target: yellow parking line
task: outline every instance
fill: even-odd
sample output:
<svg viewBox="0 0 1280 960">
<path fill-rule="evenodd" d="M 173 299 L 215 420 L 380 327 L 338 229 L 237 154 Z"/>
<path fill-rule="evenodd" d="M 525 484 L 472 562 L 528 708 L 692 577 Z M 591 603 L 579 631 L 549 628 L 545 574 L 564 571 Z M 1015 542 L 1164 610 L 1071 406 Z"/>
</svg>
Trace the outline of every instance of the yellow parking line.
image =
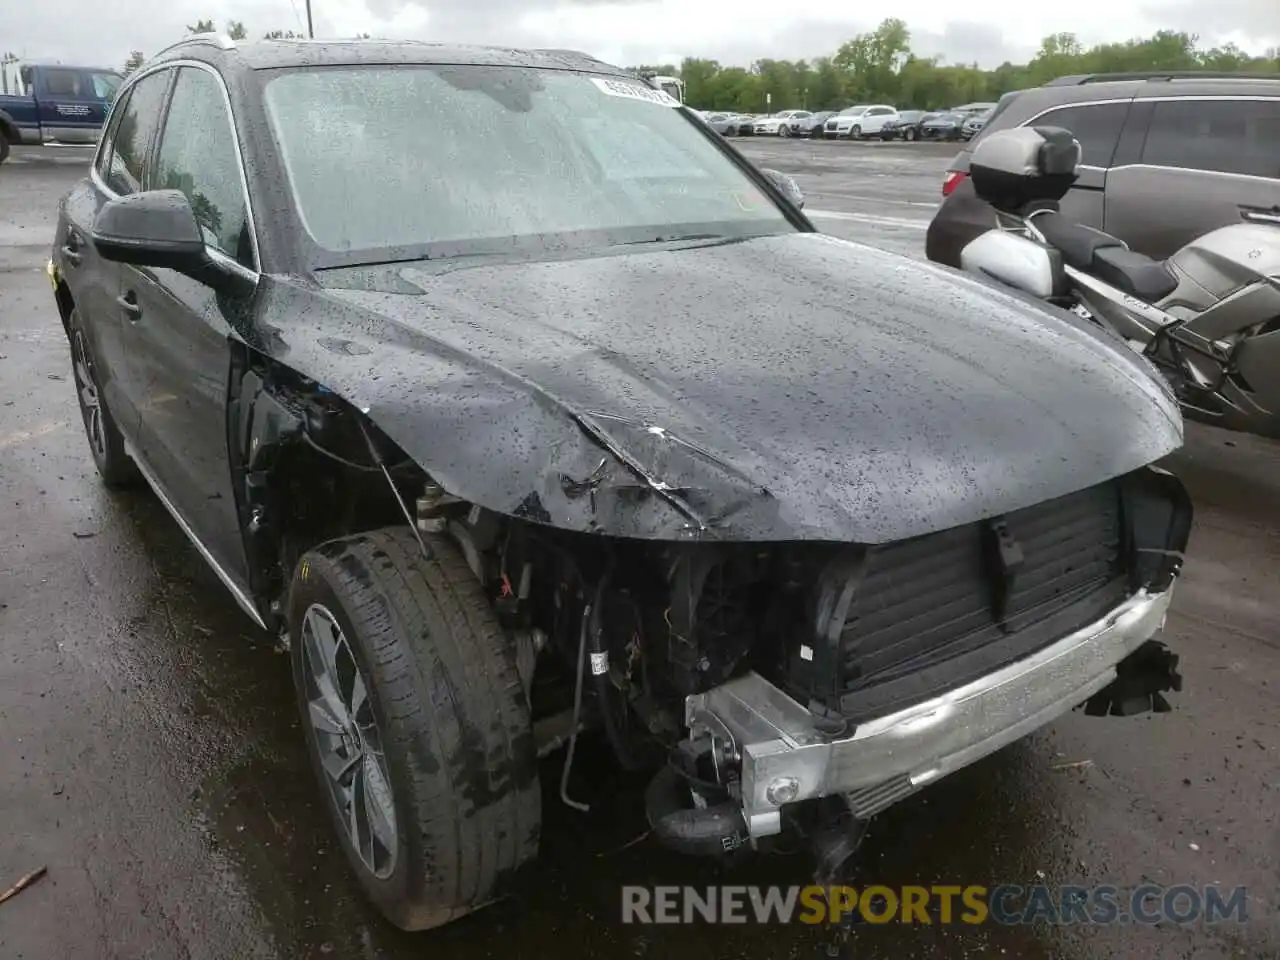
<svg viewBox="0 0 1280 960">
<path fill-rule="evenodd" d="M 0 450 L 4 450 L 18 446 L 55 432 L 69 425 L 69 421 L 62 420 L 44 423 L 28 430 L 20 430 L 0 438 Z"/>
</svg>

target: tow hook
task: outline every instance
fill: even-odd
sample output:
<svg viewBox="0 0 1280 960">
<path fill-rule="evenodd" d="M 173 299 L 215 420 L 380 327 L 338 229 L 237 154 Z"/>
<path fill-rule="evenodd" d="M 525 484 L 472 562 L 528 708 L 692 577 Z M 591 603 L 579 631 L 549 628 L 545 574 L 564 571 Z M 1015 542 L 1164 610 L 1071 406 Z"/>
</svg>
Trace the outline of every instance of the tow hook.
<svg viewBox="0 0 1280 960">
<path fill-rule="evenodd" d="M 1087 700 L 1084 706 L 1085 714 L 1091 716 L 1132 716 L 1151 711 L 1158 713 L 1170 712 L 1172 708 L 1163 693 L 1182 691 L 1182 677 L 1178 670 L 1179 656 L 1171 652 L 1163 642 L 1149 639 L 1117 665 L 1117 677 L 1109 685 Z"/>
</svg>

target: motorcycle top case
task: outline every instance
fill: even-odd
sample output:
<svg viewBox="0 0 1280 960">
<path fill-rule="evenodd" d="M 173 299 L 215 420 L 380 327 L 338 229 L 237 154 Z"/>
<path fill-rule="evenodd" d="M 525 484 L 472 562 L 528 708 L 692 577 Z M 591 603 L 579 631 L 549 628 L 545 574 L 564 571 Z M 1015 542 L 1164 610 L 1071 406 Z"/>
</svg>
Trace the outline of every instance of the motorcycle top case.
<svg viewBox="0 0 1280 960">
<path fill-rule="evenodd" d="M 1068 131 L 1052 127 L 1035 127 L 998 131 L 981 140 L 970 160 L 969 176 L 977 195 L 1000 210 L 1017 211 L 1032 204 L 1057 203 L 1076 182 L 1081 155 L 1080 145 Z"/>
</svg>

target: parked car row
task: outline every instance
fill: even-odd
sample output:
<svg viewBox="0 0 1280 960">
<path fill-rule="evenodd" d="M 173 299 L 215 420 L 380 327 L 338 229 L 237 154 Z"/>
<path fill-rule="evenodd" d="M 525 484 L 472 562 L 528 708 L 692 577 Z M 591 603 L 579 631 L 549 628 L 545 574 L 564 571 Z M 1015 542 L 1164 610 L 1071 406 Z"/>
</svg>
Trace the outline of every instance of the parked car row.
<svg viewBox="0 0 1280 960">
<path fill-rule="evenodd" d="M 725 136 L 770 136 L 824 139 L 937 140 L 959 141 L 971 139 L 980 130 L 996 106 L 991 103 L 971 103 L 944 111 L 900 110 L 888 104 L 859 104 L 837 111 L 785 110 L 771 115 L 756 115 L 727 112 L 698 112 L 713 129 Z"/>
</svg>

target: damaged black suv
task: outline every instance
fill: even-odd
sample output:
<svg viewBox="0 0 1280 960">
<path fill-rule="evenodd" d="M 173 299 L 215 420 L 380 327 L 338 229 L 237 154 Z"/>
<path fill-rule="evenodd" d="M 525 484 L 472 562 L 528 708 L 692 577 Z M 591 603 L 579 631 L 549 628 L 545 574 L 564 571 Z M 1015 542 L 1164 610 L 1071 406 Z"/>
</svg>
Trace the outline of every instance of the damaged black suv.
<svg viewBox="0 0 1280 960">
<path fill-rule="evenodd" d="M 1105 714 L 1166 707 L 1159 691 L 1177 686 L 1174 658 L 1156 641 L 1187 541 L 1191 507 L 1178 480 L 1151 465 L 1182 444 L 1178 407 L 1144 363 L 1095 326 L 949 271 L 815 233 L 784 179 L 763 174 L 668 95 L 583 54 L 378 42 L 233 42 L 201 35 L 161 52 L 121 87 L 89 175 L 62 201 L 50 269 L 93 459 L 111 487 L 145 478 L 250 618 L 287 638 L 311 758 L 353 870 L 388 919 L 406 929 L 432 928 L 492 900 L 539 847 L 539 757 L 569 743 L 562 797 L 574 793 L 573 740 L 582 730 L 608 741 L 623 766 L 655 771 L 646 800 L 655 839 L 685 852 L 721 854 L 803 827 L 827 866 L 838 865 L 864 821 L 891 803 L 1081 705 Z"/>
</svg>

